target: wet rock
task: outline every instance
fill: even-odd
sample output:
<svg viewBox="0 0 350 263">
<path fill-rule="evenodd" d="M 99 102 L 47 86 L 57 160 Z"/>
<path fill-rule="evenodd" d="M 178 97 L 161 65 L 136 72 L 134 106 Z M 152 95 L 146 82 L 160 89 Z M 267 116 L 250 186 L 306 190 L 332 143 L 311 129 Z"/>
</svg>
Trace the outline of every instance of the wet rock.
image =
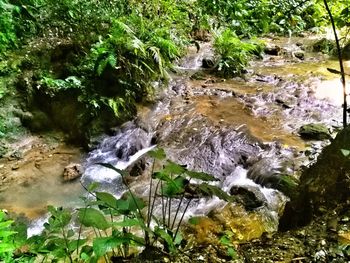
<svg viewBox="0 0 350 263">
<path fill-rule="evenodd" d="M 350 195 L 349 189 L 350 187 L 349 173 L 350 169 L 350 159 L 342 154 L 341 149 L 350 149 L 350 129 L 346 128 L 340 132 L 330 145 L 326 146 L 318 158 L 317 162 L 305 170 L 301 176 L 299 185 L 296 191 L 298 193 L 287 205 L 283 216 L 280 221 L 281 228 L 289 228 L 307 224 L 315 213 L 319 213 L 319 208 L 324 207 L 329 211 L 341 203 L 349 199 Z M 334 228 L 334 226 L 329 227 Z"/>
<path fill-rule="evenodd" d="M 202 71 L 199 71 L 197 72 L 190 77 L 192 80 L 206 80 L 208 76 L 207 75 L 206 73 Z"/>
<path fill-rule="evenodd" d="M 276 45 L 272 45 L 270 46 L 266 46 L 264 50 L 265 54 L 276 56 L 278 56 L 280 51 L 281 51 L 281 47 L 280 47 Z"/>
<path fill-rule="evenodd" d="M 50 130 L 52 127 L 52 123 L 51 121 L 45 113 L 39 110 L 35 110 L 31 112 L 26 111 L 24 112 L 19 110 L 14 113 L 20 118 L 20 119 L 23 125 L 24 126 L 35 132 L 44 131 Z"/>
<path fill-rule="evenodd" d="M 63 180 L 66 182 L 74 180 L 80 177 L 83 173 L 83 169 L 81 165 L 76 163 L 72 163 L 70 164 L 64 168 L 63 176 Z"/>
<path fill-rule="evenodd" d="M 191 33 L 191 35 L 194 40 L 203 41 L 205 42 L 210 40 L 210 33 L 209 31 L 204 29 L 194 28 Z"/>
<path fill-rule="evenodd" d="M 312 123 L 313 124 L 308 124 L 301 126 L 298 132 L 301 137 L 305 139 L 316 140 L 324 140 L 329 139 L 331 138 L 330 133 L 328 129 L 325 125 Z"/>
<path fill-rule="evenodd" d="M 145 158 L 141 158 L 132 164 L 127 168 L 127 170 L 130 176 L 135 177 L 136 177 L 142 174 L 146 167 L 146 162 Z"/>
<path fill-rule="evenodd" d="M 237 197 L 237 201 L 241 202 L 248 211 L 250 211 L 262 206 L 268 202 L 261 192 L 254 192 L 249 190 L 249 189 L 239 186 L 233 186 L 230 190 L 230 194 L 235 196 Z"/>
<path fill-rule="evenodd" d="M 299 59 L 302 60 L 306 59 L 305 58 L 305 52 L 303 51 L 296 51 L 295 53 L 294 51 L 294 56 Z"/>
<path fill-rule="evenodd" d="M 134 127 L 136 127 L 134 123 L 128 121 L 122 128 L 119 134 L 115 136 L 113 140 L 106 142 L 105 148 L 109 148 L 112 144 L 116 148 L 115 155 L 118 159 L 123 160 L 128 160 L 130 156 L 134 155 L 136 153 L 140 150 L 144 148 L 149 146 L 151 138 L 151 136 L 148 132 L 141 128 L 131 129 Z M 128 133 L 127 139 L 122 138 L 123 132 Z"/>
<path fill-rule="evenodd" d="M 205 68 L 210 69 L 208 68 L 213 68 L 215 65 L 215 58 L 213 57 L 205 57 L 207 58 L 203 58 L 202 61 L 202 67 Z"/>
<path fill-rule="evenodd" d="M 328 38 L 323 38 L 315 42 L 312 46 L 312 51 L 316 52 L 320 52 L 328 54 L 332 52 L 335 48 L 335 41 L 327 39 Z"/>
</svg>

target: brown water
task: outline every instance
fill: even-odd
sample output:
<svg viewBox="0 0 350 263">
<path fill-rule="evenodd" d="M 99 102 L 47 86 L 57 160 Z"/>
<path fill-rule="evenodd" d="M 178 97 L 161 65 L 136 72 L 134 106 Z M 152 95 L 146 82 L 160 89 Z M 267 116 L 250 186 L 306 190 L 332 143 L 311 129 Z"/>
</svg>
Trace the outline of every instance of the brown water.
<svg viewBox="0 0 350 263">
<path fill-rule="evenodd" d="M 17 150 L 23 154 L 22 158 L 10 158 L 0 160 L 0 164 L 1 168 L 0 173 L 1 182 L 0 203 L 0 208 L 6 209 L 26 216 L 29 218 L 36 218 L 44 214 L 47 205 L 64 206 L 71 204 L 73 200 L 77 201 L 79 196 L 83 193 L 79 182 L 64 183 L 62 179 L 64 168 L 71 163 L 81 163 L 83 155 L 80 149 L 60 142 L 54 142 L 46 141 L 38 137 L 32 136 L 32 137 L 24 139 L 22 144 L 18 144 Z"/>
<path fill-rule="evenodd" d="M 265 142 L 270 142 L 277 141 L 286 146 L 293 146 L 299 148 L 300 150 L 305 148 L 305 142 L 298 136 L 283 129 L 283 117 L 277 112 L 271 115 L 264 117 L 258 117 L 253 114 L 251 110 L 241 103 L 235 98 L 231 97 L 218 100 L 217 98 L 205 96 L 207 97 L 198 97 L 196 100 L 196 105 L 198 112 L 206 116 L 219 126 L 221 122 L 236 126 L 246 125 L 251 134 L 255 137 Z"/>
</svg>

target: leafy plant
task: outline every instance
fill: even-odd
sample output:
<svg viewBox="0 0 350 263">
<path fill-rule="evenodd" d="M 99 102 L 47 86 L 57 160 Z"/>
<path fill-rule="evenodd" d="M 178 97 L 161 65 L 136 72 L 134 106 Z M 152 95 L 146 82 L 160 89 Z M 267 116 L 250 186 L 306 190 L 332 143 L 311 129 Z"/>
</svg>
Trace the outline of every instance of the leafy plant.
<svg viewBox="0 0 350 263">
<path fill-rule="evenodd" d="M 40 89 L 44 89 L 44 92 L 52 97 L 58 93 L 60 91 L 68 89 L 83 89 L 81 81 L 75 76 L 70 76 L 63 80 L 61 79 L 56 79 L 49 77 L 44 77 L 40 80 L 38 85 L 37 88 Z"/>
<path fill-rule="evenodd" d="M 220 241 L 221 245 L 222 245 L 227 248 L 227 254 L 232 260 L 237 259 L 237 252 L 234 245 L 231 240 L 234 234 L 232 231 L 225 231 L 223 235 L 221 237 L 219 241 Z"/>
<path fill-rule="evenodd" d="M 9 262 L 12 257 L 14 251 L 15 251 L 16 247 L 13 241 L 13 237 L 16 233 L 17 232 L 13 231 L 11 226 L 13 223 L 13 221 L 6 218 L 6 213 L 0 210 L 0 258 L 4 259 L 5 261 Z"/>
<path fill-rule="evenodd" d="M 1 12 L 0 21 L 0 55 L 8 48 L 13 45 L 17 45 L 17 37 L 15 33 L 15 26 L 14 22 L 13 13 L 17 11 L 17 7 L 7 2 L 7 0 L 1 0 L 0 3 L 0 14 Z"/>
<path fill-rule="evenodd" d="M 219 61 L 217 65 L 217 71 L 222 75 L 226 77 L 231 76 L 238 75 L 242 73 L 245 69 L 248 64 L 250 58 L 255 55 L 259 56 L 262 52 L 262 43 L 252 42 L 252 43 L 241 41 L 236 35 L 236 34 L 229 29 L 227 29 L 215 38 L 214 46 L 216 54 L 219 56 Z"/>
</svg>

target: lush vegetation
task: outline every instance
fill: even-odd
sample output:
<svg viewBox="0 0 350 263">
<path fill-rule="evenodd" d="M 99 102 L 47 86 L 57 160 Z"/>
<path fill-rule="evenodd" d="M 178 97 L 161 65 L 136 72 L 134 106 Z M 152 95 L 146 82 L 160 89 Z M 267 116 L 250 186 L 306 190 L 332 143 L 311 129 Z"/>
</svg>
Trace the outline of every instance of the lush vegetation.
<svg viewBox="0 0 350 263">
<path fill-rule="evenodd" d="M 151 171 L 149 196 L 142 198 L 135 195 L 126 182 L 127 173 L 107 164 L 99 164 L 114 170 L 120 174 L 128 190 L 119 200 L 107 192 L 100 192 L 96 190 L 97 184 L 90 185 L 87 189 L 90 195 L 83 198 L 85 206 L 77 209 L 73 212 L 69 209 L 49 207 L 50 216 L 44 230 L 41 234 L 27 238 L 25 225 L 8 220 L 4 212 L 0 211 L 0 258 L 5 259 L 5 262 L 31 262 L 35 260 L 50 261 L 68 260 L 70 262 L 98 262 L 99 259 L 104 258 L 106 262 L 114 262 L 119 258 L 129 258 L 131 254 L 139 253 L 136 248 L 141 248 L 151 254 L 154 250 L 160 251 L 160 255 L 175 255 L 187 245 L 181 234 L 180 227 L 187 210 L 192 200 L 203 196 L 216 196 L 226 201 L 232 201 L 233 197 L 209 183 L 218 179 L 205 173 L 191 171 L 182 166 L 167 160 L 163 150 L 159 149 L 148 153 L 155 161 L 162 163 L 163 168 L 158 171 Z M 155 206 L 161 206 L 161 213 L 157 214 Z M 228 253 L 233 253 L 231 247 Z"/>
<path fill-rule="evenodd" d="M 19 93 L 27 110 L 36 109 L 42 100 L 52 101 L 69 97 L 85 109 L 74 112 L 74 118 L 82 120 L 81 129 L 92 126 L 90 121 L 106 110 L 112 113 L 113 118 L 122 121 L 135 115 L 135 103 L 152 100 L 156 88 L 167 82 L 169 70 L 173 67 L 173 63 L 184 54 L 187 45 L 204 38 L 203 32 L 212 38 L 217 58 L 214 69 L 225 78 L 243 74 L 251 58 L 261 56 L 264 44 L 256 40 L 255 36 L 272 33 L 288 35 L 308 30 L 316 32 L 329 23 L 322 1 L 286 0 L 239 0 L 235 1 L 185 0 L 153 0 L 149 1 L 129 0 L 66 0 L 62 1 L 46 0 L 0 0 L 0 103 L 5 103 L 7 97 Z M 186 245 L 180 233 L 180 225 L 194 194 L 202 196 L 217 196 L 227 201 L 233 200 L 230 196 L 208 183 L 216 179 L 212 176 L 192 171 L 166 160 L 161 150 L 151 153 L 154 159 L 164 162 L 163 170 L 152 172 L 149 197 L 145 201 L 129 190 L 120 200 L 108 193 L 96 191 L 94 184 L 88 188 L 92 198 L 83 198 L 86 205 L 73 213 L 69 209 L 49 207 L 50 217 L 42 234 L 27 239 L 25 225 L 8 219 L 5 213 L 0 210 L 0 259 L 6 262 L 32 262 L 36 260 L 65 260 L 83 262 L 96 262 L 103 257 L 107 263 L 117 257 L 127 258 L 139 248 L 160 250 L 166 254 L 176 253 Z M 337 27 L 346 31 L 350 22 L 350 8 L 347 0 L 329 1 Z M 0 112 L 0 139 L 17 129 L 8 121 L 8 116 Z M 221 242 L 228 246 L 228 254 L 233 257 L 235 252 L 229 241 L 230 232 L 223 234 Z M 128 175 L 107 164 L 101 164 L 117 171 L 123 178 Z M 162 213 L 156 215 L 154 207 L 159 201 Z M 171 214 L 171 205 L 176 207 L 175 215 Z M 114 123 L 110 117 L 106 122 Z M 73 222 L 79 225 L 73 228 Z"/>
<path fill-rule="evenodd" d="M 194 40 L 202 40 L 206 34 L 212 35 L 218 60 L 215 67 L 221 75 L 226 77 L 242 74 L 250 59 L 261 54 L 262 44 L 251 40 L 254 36 L 271 33 L 284 34 L 297 33 L 306 30 L 320 31 L 322 26 L 328 24 L 328 18 L 321 1 L 307 1 L 299 0 L 287 1 L 265 0 L 214 1 L 200 0 L 193 1 L 177 0 L 153 0 L 146 3 L 137 0 L 87 1 L 15 0 L 0 0 L 0 56 L 3 60 L 0 64 L 0 76 L 18 79 L 17 84 L 0 86 L 0 99 L 18 84 L 25 100 L 29 109 L 41 103 L 35 100 L 41 96 L 47 96 L 50 101 L 68 93 L 83 108 L 75 112 L 78 129 L 87 129 L 92 126 L 91 120 L 108 111 L 108 115 L 121 122 L 135 114 L 135 103 L 152 100 L 155 87 L 159 87 L 167 81 L 167 71 L 172 67 L 172 63 L 184 54 L 184 48 Z M 329 1 L 339 28 L 349 24 L 349 9 L 345 1 Z M 16 129 L 5 126 L 5 116 L 0 116 L 0 132 L 4 133 Z M 26 71 L 32 77 L 22 77 Z M 38 110 L 51 112 L 47 109 L 41 108 Z"/>
</svg>

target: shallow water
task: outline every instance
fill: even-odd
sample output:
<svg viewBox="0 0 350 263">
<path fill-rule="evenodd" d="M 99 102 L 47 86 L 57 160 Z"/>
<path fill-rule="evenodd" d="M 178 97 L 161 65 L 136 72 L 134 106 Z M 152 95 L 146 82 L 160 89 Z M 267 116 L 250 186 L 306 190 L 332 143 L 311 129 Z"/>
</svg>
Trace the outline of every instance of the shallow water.
<svg viewBox="0 0 350 263">
<path fill-rule="evenodd" d="M 81 181 L 85 186 L 94 181 L 101 182 L 101 190 L 107 190 L 119 197 L 125 190 L 120 177 L 115 171 L 94 164 L 100 162 L 111 163 L 121 169 L 126 168 L 153 147 L 155 137 L 158 145 L 164 148 L 169 158 L 193 169 L 208 172 L 221 179 L 219 186 L 228 192 L 233 185 L 242 186 L 256 193 L 267 202 L 261 213 L 274 224 L 270 229 L 275 230 L 278 222 L 278 215 L 287 198 L 275 189 L 263 187 L 247 177 L 247 173 L 252 165 L 263 159 L 270 160 L 264 168 L 277 174 L 286 172 L 291 176 L 296 176 L 299 168 L 305 158 L 303 151 L 310 144 L 300 139 L 296 130 L 303 124 L 313 122 L 322 122 L 330 126 L 340 126 L 341 112 L 341 96 L 334 91 L 340 87 L 332 88 L 338 81 L 337 76 L 328 72 L 326 67 L 337 68 L 337 61 L 328 61 L 322 62 L 312 59 L 302 62 L 288 61 L 281 57 L 265 57 L 263 61 L 254 63 L 245 79 L 239 78 L 224 80 L 205 73 L 202 80 L 190 80 L 188 76 L 199 70 L 202 58 L 207 54 L 212 52 L 209 44 L 205 44 L 198 54 L 193 47 L 188 57 L 184 59 L 179 67 L 183 74 L 175 77 L 157 103 L 151 107 L 140 107 L 138 122 L 123 125 L 113 137 L 106 137 L 95 151 L 91 152 L 85 162 L 86 171 Z M 24 185 L 16 185 L 1 194 L 3 208 L 22 213 L 31 218 L 43 215 L 46 205 L 75 206 L 79 197 L 83 192 L 79 182 L 62 184 L 60 177 L 63 165 L 55 166 L 58 160 L 47 158 L 47 166 L 52 170 L 45 170 L 40 173 L 34 173 L 34 167 L 32 176 L 39 178 Z M 194 201 L 187 215 L 203 215 L 216 208 L 224 206 L 224 203 L 216 198 Z M 148 176 L 143 176 L 132 182 L 133 189 L 145 196 L 148 192 Z M 35 158 L 31 165 L 35 167 Z M 285 170 L 280 170 L 286 164 Z"/>
</svg>

